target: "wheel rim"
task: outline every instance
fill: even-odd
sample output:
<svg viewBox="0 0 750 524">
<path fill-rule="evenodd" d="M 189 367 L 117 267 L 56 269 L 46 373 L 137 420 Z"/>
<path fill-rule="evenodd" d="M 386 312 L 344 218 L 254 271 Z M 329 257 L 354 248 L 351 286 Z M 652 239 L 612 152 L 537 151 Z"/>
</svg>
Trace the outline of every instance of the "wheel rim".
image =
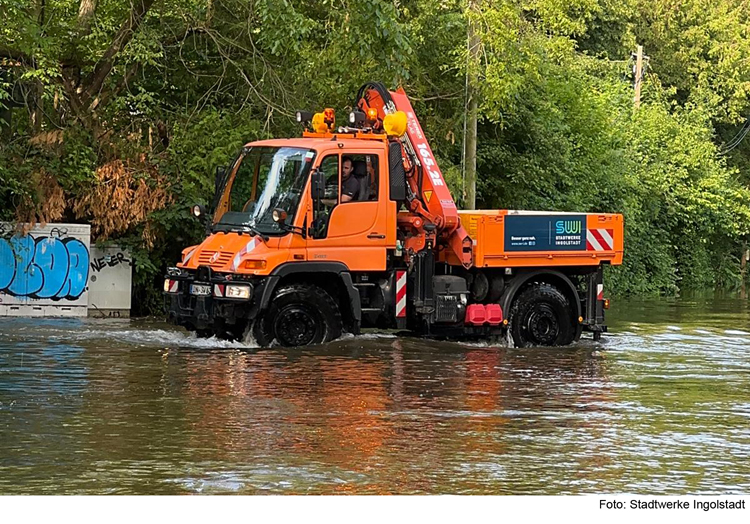
<svg viewBox="0 0 750 524">
<path fill-rule="evenodd" d="M 274 331 L 277 339 L 285 346 L 301 346 L 308 345 L 314 342 L 318 333 L 320 324 L 316 316 L 310 310 L 298 305 L 291 305 L 279 312 L 274 323 Z"/>
<path fill-rule="evenodd" d="M 560 325 L 559 320 L 553 309 L 547 304 L 537 304 L 529 313 L 525 323 L 526 332 L 528 333 L 530 341 L 543 345 L 553 345 L 556 341 L 560 332 Z"/>
</svg>

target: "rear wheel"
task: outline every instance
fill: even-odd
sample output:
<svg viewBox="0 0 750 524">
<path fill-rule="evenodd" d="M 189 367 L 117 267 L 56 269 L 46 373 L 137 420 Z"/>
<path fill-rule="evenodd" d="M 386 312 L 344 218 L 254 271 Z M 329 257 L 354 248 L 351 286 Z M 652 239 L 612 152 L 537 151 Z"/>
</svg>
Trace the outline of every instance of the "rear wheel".
<svg viewBox="0 0 750 524">
<path fill-rule="evenodd" d="M 328 293 L 316 286 L 303 284 L 296 284 L 281 288 L 274 297 L 267 311 L 254 321 L 252 332 L 256 342 L 263 347 L 269 346 L 275 341 L 280 345 L 288 347 L 304 346 L 323 343 L 340 337 L 342 330 L 342 321 L 338 306 Z"/>
<path fill-rule="evenodd" d="M 522 291 L 513 303 L 510 316 L 511 332 L 516 347 L 541 346 L 557 346 L 570 344 L 573 340 L 576 333 L 570 304 L 568 300 L 558 288 L 546 283 L 535 283 Z"/>
</svg>

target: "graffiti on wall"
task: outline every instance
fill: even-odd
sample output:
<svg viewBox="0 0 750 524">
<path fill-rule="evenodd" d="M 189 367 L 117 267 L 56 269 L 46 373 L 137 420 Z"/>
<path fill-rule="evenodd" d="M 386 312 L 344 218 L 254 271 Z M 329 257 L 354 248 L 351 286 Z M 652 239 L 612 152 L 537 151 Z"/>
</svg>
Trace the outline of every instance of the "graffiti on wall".
<svg viewBox="0 0 750 524">
<path fill-rule="evenodd" d="M 68 237 L 65 229 L 54 228 L 48 236 L 37 235 L 15 236 L 8 238 L 0 238 L 0 292 L 19 297 L 59 300 L 77 300 L 85 290 L 88 278 L 89 264 L 89 249 L 80 239 Z"/>
<path fill-rule="evenodd" d="M 114 254 L 109 254 L 92 260 L 91 264 L 91 268 L 94 272 L 98 273 L 107 267 L 114 267 L 123 264 L 127 264 L 132 265 L 130 259 L 126 258 L 126 254 L 121 251 Z"/>
</svg>

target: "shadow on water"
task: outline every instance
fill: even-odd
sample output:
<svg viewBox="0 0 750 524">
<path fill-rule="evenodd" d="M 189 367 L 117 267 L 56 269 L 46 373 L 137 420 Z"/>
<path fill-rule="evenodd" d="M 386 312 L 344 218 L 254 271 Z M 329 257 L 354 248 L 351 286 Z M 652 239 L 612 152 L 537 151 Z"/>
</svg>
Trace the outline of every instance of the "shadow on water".
<svg viewBox="0 0 750 524">
<path fill-rule="evenodd" d="M 573 347 L 520 349 L 422 340 L 371 333 L 304 350 L 274 348 L 260 351 L 248 345 L 197 338 L 153 320 L 8 320 L 0 323 L 0 438 L 6 444 L 0 455 L 0 493 L 461 493 L 540 494 L 609 492 L 684 493 L 740 493 L 750 489 L 750 398 L 748 310 L 737 302 L 676 302 L 625 302 L 610 315 L 613 333 L 601 345 L 585 339 Z"/>
</svg>

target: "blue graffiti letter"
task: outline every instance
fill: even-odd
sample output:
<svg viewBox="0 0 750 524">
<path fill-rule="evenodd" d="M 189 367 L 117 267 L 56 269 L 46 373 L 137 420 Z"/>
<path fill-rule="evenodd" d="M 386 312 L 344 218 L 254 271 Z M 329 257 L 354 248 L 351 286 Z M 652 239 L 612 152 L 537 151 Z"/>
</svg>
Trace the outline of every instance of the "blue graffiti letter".
<svg viewBox="0 0 750 524">
<path fill-rule="evenodd" d="M 69 255 L 65 245 L 60 239 L 53 237 L 48 237 L 37 241 L 36 251 L 34 259 L 35 264 L 42 270 L 44 277 L 44 282 L 42 287 L 35 297 L 42 298 L 48 298 L 57 297 L 66 282 L 70 266 Z"/>
<path fill-rule="evenodd" d="M 5 290 L 13 280 L 16 270 L 16 259 L 10 244 L 5 238 L 0 238 L 0 291 Z"/>
<path fill-rule="evenodd" d="M 15 276 L 7 290 L 12 294 L 18 296 L 27 296 L 34 295 L 42 288 L 43 282 L 43 275 L 41 269 L 33 263 L 36 245 L 33 236 L 28 235 L 23 237 L 14 236 L 11 240 L 17 263 Z"/>
<path fill-rule="evenodd" d="M 89 255 L 88 248 L 79 240 L 75 238 L 68 238 L 63 241 L 67 249 L 69 256 L 69 269 L 65 283 L 57 296 L 61 298 L 66 298 L 72 300 L 79 298 L 85 289 L 88 280 L 89 264 Z"/>
</svg>

